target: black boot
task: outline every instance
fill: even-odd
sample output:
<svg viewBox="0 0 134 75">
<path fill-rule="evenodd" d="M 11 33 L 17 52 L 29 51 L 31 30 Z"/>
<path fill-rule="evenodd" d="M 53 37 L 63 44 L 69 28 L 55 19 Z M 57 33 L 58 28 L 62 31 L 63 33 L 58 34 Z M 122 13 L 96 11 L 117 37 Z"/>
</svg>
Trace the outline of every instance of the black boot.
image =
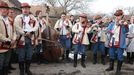
<svg viewBox="0 0 134 75">
<path fill-rule="evenodd" d="M 132 63 L 134 63 L 134 52 L 132 52 Z"/>
<path fill-rule="evenodd" d="M 28 75 L 32 75 L 32 71 L 31 73 L 30 68 L 31 61 L 29 60 L 27 60 L 25 64 L 25 71 L 27 74 Z"/>
<path fill-rule="evenodd" d="M 36 60 L 38 61 L 36 61 L 39 66 L 41 63 L 41 53 L 37 53 L 36 56 Z"/>
<path fill-rule="evenodd" d="M 105 47 L 105 56 L 109 55 L 108 54 L 109 48 L 107 47 Z"/>
<path fill-rule="evenodd" d="M 17 69 L 13 67 L 11 63 L 11 60 L 9 63 L 9 70 L 15 70 Z"/>
<path fill-rule="evenodd" d="M 5 67 L 3 67 L 3 73 L 4 75 L 8 75 L 8 69 L 9 71 L 8 66 Z"/>
<path fill-rule="evenodd" d="M 115 75 L 121 75 L 121 71 L 120 73 L 122 65 L 123 62 L 118 60 L 117 67 Z"/>
<path fill-rule="evenodd" d="M 16 70 L 16 68 L 14 68 L 10 63 L 9 68 L 11 70 Z"/>
<path fill-rule="evenodd" d="M 109 67 L 105 70 L 107 71 L 111 71 L 114 70 L 114 59 L 110 59 Z"/>
<path fill-rule="evenodd" d="M 130 64 L 130 52 L 127 52 L 127 59 L 126 63 L 129 64 Z"/>
<path fill-rule="evenodd" d="M 66 50 L 66 58 L 68 62 L 69 60 L 69 50 Z"/>
<path fill-rule="evenodd" d="M 75 54 L 74 55 L 74 67 L 77 67 L 77 56 L 79 55 Z"/>
<path fill-rule="evenodd" d="M 4 75 L 3 69 L 1 70 L 0 71 L 0 75 Z"/>
<path fill-rule="evenodd" d="M 104 66 L 105 64 L 105 55 L 101 55 L 101 62 Z"/>
<path fill-rule="evenodd" d="M 132 65 L 134 61 L 134 52 L 132 52 L 130 58 L 130 62 L 128 62 Z"/>
<path fill-rule="evenodd" d="M 19 62 L 19 63 L 20 75 L 25 75 L 24 68 L 24 62 Z"/>
<path fill-rule="evenodd" d="M 96 64 L 97 62 L 97 54 L 93 54 L 93 64 Z"/>
<path fill-rule="evenodd" d="M 86 68 L 85 61 L 85 56 L 86 55 L 82 54 L 81 63 L 82 67 L 85 68 Z"/>
</svg>

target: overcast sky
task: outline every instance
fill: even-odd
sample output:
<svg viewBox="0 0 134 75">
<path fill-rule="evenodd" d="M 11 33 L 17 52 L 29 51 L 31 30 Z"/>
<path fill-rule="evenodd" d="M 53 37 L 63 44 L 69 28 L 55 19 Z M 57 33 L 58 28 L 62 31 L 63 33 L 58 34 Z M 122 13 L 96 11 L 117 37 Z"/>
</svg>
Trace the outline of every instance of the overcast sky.
<svg viewBox="0 0 134 75">
<path fill-rule="evenodd" d="M 122 7 L 120 8 L 125 7 L 123 8 L 130 7 L 134 7 L 134 0 L 91 0 L 93 1 L 90 0 L 92 2 L 89 2 L 89 6 L 90 10 L 91 11 L 95 13 L 101 12 L 104 13 L 108 13 L 112 12 L 115 8 L 119 8 Z M 18 0 L 21 2 L 27 2 L 31 4 L 32 4 L 32 0 Z M 89 0 L 87 0 L 85 0 L 87 1 Z M 85 10 L 86 10 L 86 9 L 85 8 Z"/>
</svg>

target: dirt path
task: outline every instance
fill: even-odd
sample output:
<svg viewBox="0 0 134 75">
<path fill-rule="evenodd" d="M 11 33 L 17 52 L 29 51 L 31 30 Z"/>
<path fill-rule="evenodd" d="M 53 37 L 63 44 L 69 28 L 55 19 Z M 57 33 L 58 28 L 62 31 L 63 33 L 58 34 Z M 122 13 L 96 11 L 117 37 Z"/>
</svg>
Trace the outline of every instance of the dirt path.
<svg viewBox="0 0 134 75">
<path fill-rule="evenodd" d="M 108 64 L 104 65 L 100 64 L 93 65 L 91 62 L 87 62 L 86 64 L 87 66 L 86 68 L 82 68 L 80 64 L 79 63 L 77 68 L 71 67 L 74 65 L 71 63 L 55 63 L 43 64 L 39 65 L 35 64 L 32 64 L 31 69 L 31 70 L 34 74 L 35 75 L 114 75 L 114 73 L 115 71 L 110 72 L 106 72 L 105 70 L 108 66 Z M 122 73 L 124 75 L 134 75 L 134 65 L 131 65 L 123 64 Z M 14 64 L 12 65 L 18 69 L 14 71 L 11 72 L 13 73 L 9 75 L 19 75 L 19 73 L 18 64 Z M 116 66 L 115 64 L 115 68 L 116 70 Z"/>
</svg>

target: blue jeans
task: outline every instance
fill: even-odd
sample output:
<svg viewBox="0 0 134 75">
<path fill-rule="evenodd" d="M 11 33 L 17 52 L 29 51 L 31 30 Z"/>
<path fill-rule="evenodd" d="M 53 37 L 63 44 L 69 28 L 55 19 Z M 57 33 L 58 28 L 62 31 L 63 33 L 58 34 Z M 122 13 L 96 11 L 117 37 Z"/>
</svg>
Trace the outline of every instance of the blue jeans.
<svg viewBox="0 0 134 75">
<path fill-rule="evenodd" d="M 75 47 L 74 54 L 78 54 L 79 53 L 85 55 L 86 53 L 86 45 L 80 44 L 75 44 L 74 47 Z"/>
<path fill-rule="evenodd" d="M 60 35 L 60 42 L 64 48 L 68 49 L 66 50 L 70 49 L 71 45 L 71 39 L 66 37 L 66 35 Z"/>
<path fill-rule="evenodd" d="M 26 37 L 25 39 L 26 43 L 25 41 L 25 46 L 22 48 L 18 48 L 18 56 L 19 62 L 21 62 L 27 60 L 32 60 L 33 50 L 32 46 L 31 39 Z"/>
<path fill-rule="evenodd" d="M 8 67 L 11 55 L 11 51 L 9 49 L 9 51 L 2 53 L 0 53 L 0 69 L 1 71 L 3 67 Z"/>
<path fill-rule="evenodd" d="M 93 43 L 92 51 L 93 49 L 93 54 L 97 54 L 97 51 L 100 50 L 101 54 L 101 55 L 105 55 L 105 44 L 99 40 L 97 41 L 99 42 Z"/>
<path fill-rule="evenodd" d="M 115 59 L 116 57 L 117 56 L 117 58 L 119 61 L 123 61 L 124 57 L 123 56 L 124 48 L 115 48 L 114 45 L 114 38 L 112 41 L 112 46 L 109 50 L 110 59 Z M 116 54 L 117 54 L 117 55 L 116 55 Z"/>
<path fill-rule="evenodd" d="M 122 48 L 117 48 L 113 47 L 109 49 L 109 50 L 110 59 L 115 59 L 116 57 L 117 56 L 117 59 L 121 61 L 123 61 L 123 57 L 124 59 L 123 55 L 124 49 Z M 117 55 L 116 55 L 116 54 L 117 54 Z"/>
</svg>

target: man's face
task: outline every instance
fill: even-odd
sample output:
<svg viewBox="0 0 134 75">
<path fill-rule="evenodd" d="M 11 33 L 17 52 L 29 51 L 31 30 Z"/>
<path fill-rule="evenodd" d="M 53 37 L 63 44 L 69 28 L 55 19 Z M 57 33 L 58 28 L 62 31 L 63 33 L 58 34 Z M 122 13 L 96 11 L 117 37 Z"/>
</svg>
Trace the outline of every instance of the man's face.
<svg viewBox="0 0 134 75">
<path fill-rule="evenodd" d="M 74 20 L 74 16 L 71 16 L 70 19 L 73 20 Z"/>
<path fill-rule="evenodd" d="M 118 21 L 122 19 L 122 15 L 120 16 L 116 16 L 116 21 Z"/>
<path fill-rule="evenodd" d="M 87 20 L 86 19 L 86 18 L 81 16 L 79 18 L 81 23 Z"/>
<path fill-rule="evenodd" d="M 0 8 L 1 15 L 3 16 L 7 16 L 8 14 L 8 8 Z"/>
<path fill-rule="evenodd" d="M 132 24 L 134 24 L 134 16 L 132 16 L 130 21 L 131 21 Z"/>
<path fill-rule="evenodd" d="M 15 11 L 11 9 L 10 8 L 8 15 L 10 17 L 14 17 L 15 15 Z"/>
<path fill-rule="evenodd" d="M 62 14 L 61 17 L 61 19 L 65 20 L 66 19 L 66 15 L 64 14 Z"/>
<path fill-rule="evenodd" d="M 30 8 L 29 7 L 25 7 L 23 8 L 22 9 L 22 14 L 28 15 L 30 12 Z"/>
<path fill-rule="evenodd" d="M 99 19 L 95 21 L 97 22 L 95 23 L 100 24 L 102 21 L 102 19 Z"/>
<path fill-rule="evenodd" d="M 38 16 L 38 17 L 42 17 L 42 12 L 40 12 Z"/>
</svg>

